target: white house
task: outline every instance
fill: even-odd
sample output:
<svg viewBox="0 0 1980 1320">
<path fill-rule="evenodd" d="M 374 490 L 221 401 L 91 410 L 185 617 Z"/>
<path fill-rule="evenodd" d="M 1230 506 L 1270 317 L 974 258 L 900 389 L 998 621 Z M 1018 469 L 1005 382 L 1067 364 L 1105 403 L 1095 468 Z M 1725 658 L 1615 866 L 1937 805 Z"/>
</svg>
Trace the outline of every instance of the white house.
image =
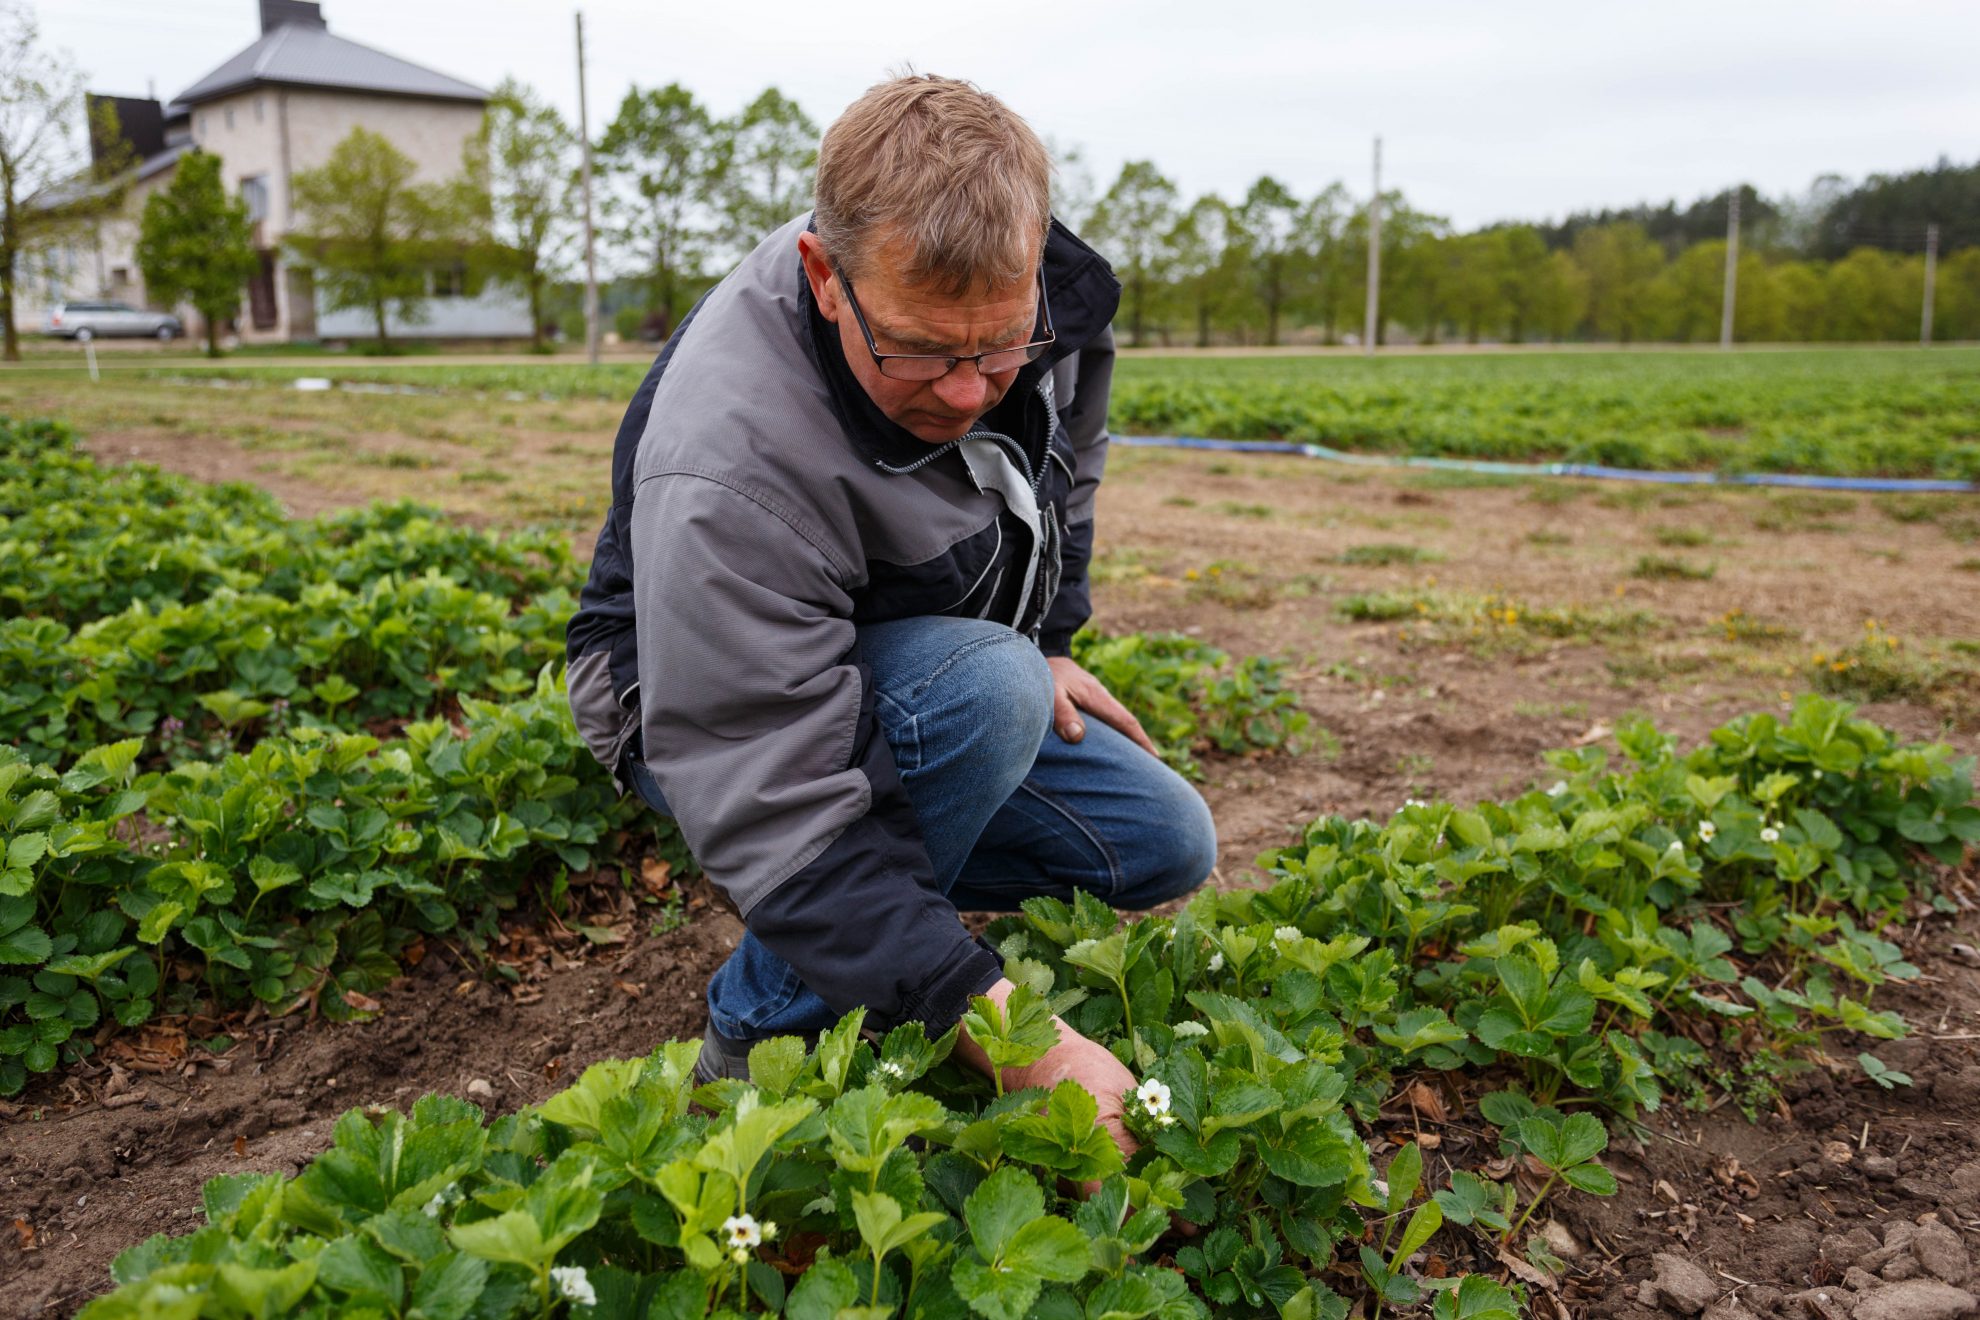
<svg viewBox="0 0 1980 1320">
<path fill-rule="evenodd" d="M 293 176 L 324 164 L 338 144 L 357 126 L 378 133 L 415 162 L 419 181 L 438 181 L 460 172 L 463 149 L 479 127 L 489 94 L 480 88 L 330 32 L 318 4 L 305 0 L 258 0 L 262 35 L 165 104 L 135 98 L 109 98 L 128 142 L 140 157 L 123 210 L 100 225 L 93 241 L 41 254 L 27 265 L 28 287 L 17 312 L 23 329 L 37 328 L 48 304 L 67 298 L 116 297 L 142 305 L 146 296 L 134 256 L 144 197 L 168 184 L 179 156 L 193 146 L 221 157 L 224 175 L 248 203 L 262 268 L 247 286 L 236 328 L 243 340 L 265 342 L 368 337 L 373 331 L 368 311 L 324 311 L 308 269 L 295 263 L 281 241 L 294 228 Z M 465 296 L 455 272 L 436 271 L 423 319 L 389 324 L 393 335 L 445 338 L 525 337 L 531 332 L 526 302 L 513 290 L 489 284 L 477 296 Z M 197 318 L 183 309 L 190 330 Z"/>
</svg>

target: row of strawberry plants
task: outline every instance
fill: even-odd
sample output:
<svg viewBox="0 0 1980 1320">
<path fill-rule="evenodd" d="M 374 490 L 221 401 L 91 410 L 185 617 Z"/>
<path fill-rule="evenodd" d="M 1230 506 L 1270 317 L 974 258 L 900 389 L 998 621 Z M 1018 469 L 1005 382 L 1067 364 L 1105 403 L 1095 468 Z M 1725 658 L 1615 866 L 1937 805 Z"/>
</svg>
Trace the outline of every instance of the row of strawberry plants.
<svg viewBox="0 0 1980 1320">
<path fill-rule="evenodd" d="M 502 596 L 472 590 L 435 571 L 416 578 L 379 577 L 353 589 L 327 581 L 303 587 L 294 598 L 222 588 L 192 603 L 132 607 L 71 631 L 50 618 L 17 618 L 0 622 L 0 738 L 43 760 L 59 762 L 97 744 L 129 735 L 159 735 L 161 754 L 219 753 L 295 723 L 335 725 L 432 714 L 460 695 L 514 694 L 529 689 L 532 671 L 563 654 L 562 630 L 575 602 L 562 587 L 544 591 L 515 612 Z"/>
<path fill-rule="evenodd" d="M 71 429 L 56 422 L 0 420 L 0 617 L 33 616 L 76 626 L 142 602 L 153 607 L 191 603 L 223 588 L 295 599 L 307 585 L 328 582 L 354 588 L 386 574 L 414 576 L 436 571 L 472 589 L 520 602 L 572 579 L 572 552 L 561 535 L 543 530 L 498 536 L 462 526 L 414 503 L 380 504 L 310 520 L 290 520 L 271 496 L 244 483 L 207 484 L 140 465 L 102 467 L 80 452 Z"/>
<path fill-rule="evenodd" d="M 1177 633 L 1107 634 L 1088 628 L 1075 635 L 1070 654 L 1135 714 L 1169 766 L 1196 779 L 1202 776 L 1194 756 L 1209 749 L 1230 753 L 1297 747 L 1311 722 L 1286 684 L 1283 661 L 1257 656 L 1234 660 L 1226 651 Z"/>
<path fill-rule="evenodd" d="M 1018 988 L 1003 1007 L 978 999 L 964 1025 L 1000 1067 L 1035 1062 L 1056 1038 L 1054 1015 L 1104 1042 L 1144 1080 L 1120 1099 L 1140 1148 L 1124 1160 L 1079 1087 L 1008 1092 L 948 1060 L 955 1033 L 933 1042 L 915 1025 L 863 1040 L 856 1012 L 809 1050 L 793 1037 L 757 1045 L 750 1080 L 691 1089 L 692 1043 L 596 1067 L 545 1106 L 495 1121 L 456 1100 L 426 1099 L 410 1115 L 350 1113 L 338 1124 L 335 1146 L 294 1180 L 243 1174 L 208 1186 L 208 1227 L 181 1239 L 154 1238 L 118 1260 L 119 1289 L 86 1316 L 324 1314 L 520 1315 L 585 1314 L 987 1317 L 1345 1316 L 1353 1294 L 1394 1309 L 1429 1304 L 1438 1320 L 1509 1318 L 1521 1299 L 1482 1274 L 1519 1249 L 1540 1269 L 1559 1264 L 1525 1231 L 1552 1197 L 1617 1190 L 1600 1158 L 1608 1135 L 1587 1100 L 1624 1114 L 1695 1096 L 1719 1062 L 1763 1051 L 1820 1062 L 1844 1037 L 1898 1035 L 1904 1024 L 1866 1002 L 1876 982 L 1915 974 L 1874 932 L 1931 897 L 1926 861 L 1959 862 L 1980 833 L 1968 763 L 1941 746 L 1904 745 L 1843 707 L 1811 696 L 1785 721 L 1764 713 L 1733 722 L 1686 755 L 1646 724 L 1624 731 L 1625 766 L 1588 751 L 1556 754 L 1561 783 L 1499 804 L 1410 804 L 1387 823 L 1321 821 L 1298 847 L 1267 855 L 1270 887 L 1199 895 L 1179 916 L 1122 922 L 1099 901 L 1036 899 L 990 928 Z M 1402 1073 L 1444 1070 L 1475 1102 L 1499 1154 L 1534 1178 L 1451 1169 L 1428 1178 L 1420 1148 L 1405 1144 L 1379 1171 L 1365 1134 Z M 1426 1278 L 1411 1259 L 1431 1244 L 1456 1278 Z"/>
<path fill-rule="evenodd" d="M 92 749 L 61 774 L 0 746 L 0 1095 L 18 1092 L 28 1076 L 84 1055 L 116 1025 L 134 1026 L 161 1012 L 222 1011 L 258 1000 L 279 1011 L 306 1005 L 334 1019 L 351 1014 L 344 992 L 373 990 L 398 973 L 397 954 L 422 933 L 481 942 L 530 885 L 552 886 L 561 870 L 589 869 L 608 837 L 639 814 L 633 799 L 621 797 L 574 733 L 561 683 L 546 668 L 527 697 L 502 705 L 463 698 L 459 726 L 438 719 L 411 723 L 397 741 L 307 727 L 261 741 L 246 752 L 144 773 L 138 738 Z"/>
</svg>

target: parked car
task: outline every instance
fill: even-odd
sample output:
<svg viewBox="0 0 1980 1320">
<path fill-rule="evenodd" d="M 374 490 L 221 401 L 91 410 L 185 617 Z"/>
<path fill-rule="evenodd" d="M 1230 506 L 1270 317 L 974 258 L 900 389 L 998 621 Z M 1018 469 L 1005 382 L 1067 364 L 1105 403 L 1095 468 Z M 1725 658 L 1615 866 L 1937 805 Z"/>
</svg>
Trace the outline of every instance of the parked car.
<svg viewBox="0 0 1980 1320">
<path fill-rule="evenodd" d="M 99 337 L 138 336 L 169 340 L 184 334 L 182 322 L 172 314 L 135 308 L 122 301 L 90 300 L 59 303 L 50 310 L 46 330 L 49 335 L 82 341 Z"/>
</svg>

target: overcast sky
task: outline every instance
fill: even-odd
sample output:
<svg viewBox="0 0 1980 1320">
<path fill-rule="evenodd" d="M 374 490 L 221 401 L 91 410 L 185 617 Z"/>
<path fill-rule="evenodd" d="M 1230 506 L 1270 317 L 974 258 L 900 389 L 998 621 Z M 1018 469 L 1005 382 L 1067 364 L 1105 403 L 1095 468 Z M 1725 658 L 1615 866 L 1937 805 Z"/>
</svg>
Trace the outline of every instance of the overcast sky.
<svg viewBox="0 0 1980 1320">
<path fill-rule="evenodd" d="M 1643 7 L 1606 0 L 1416 0 L 1348 5 L 1265 0 L 963 0 L 949 3 L 591 0 L 585 4 L 594 133 L 629 86 L 684 82 L 718 114 L 729 114 L 774 83 L 822 124 L 898 64 L 973 80 L 1004 99 L 1057 143 L 1080 146 L 1102 187 L 1128 158 L 1150 158 L 1189 195 L 1214 190 L 1234 199 L 1260 173 L 1272 173 L 1303 196 L 1337 179 L 1366 195 L 1371 137 L 1384 136 L 1384 179 L 1418 206 L 1467 228 L 1502 218 L 1556 218 L 1573 209 L 1698 197 L 1745 180 L 1770 195 L 1803 191 L 1817 174 L 1867 175 L 1980 156 L 1980 2 L 1669 0 Z M 554 0 L 326 0 L 331 31 L 487 87 L 513 73 L 576 115 L 571 6 Z M 171 97 L 258 36 L 256 0 L 38 0 L 45 40 L 72 53 L 94 90 Z"/>
</svg>

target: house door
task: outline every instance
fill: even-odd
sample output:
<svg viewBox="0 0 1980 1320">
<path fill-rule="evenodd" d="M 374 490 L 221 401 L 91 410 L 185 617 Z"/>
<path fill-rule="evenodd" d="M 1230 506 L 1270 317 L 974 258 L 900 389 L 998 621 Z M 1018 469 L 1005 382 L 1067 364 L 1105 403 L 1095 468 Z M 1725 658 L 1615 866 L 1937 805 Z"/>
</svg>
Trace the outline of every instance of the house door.
<svg viewBox="0 0 1980 1320">
<path fill-rule="evenodd" d="M 312 272 L 304 268 L 286 267 L 284 271 L 288 310 L 288 338 L 292 341 L 313 341 L 318 338 L 313 277 Z"/>
<path fill-rule="evenodd" d="M 249 280 L 248 291 L 252 326 L 259 331 L 275 329 L 277 322 L 274 275 L 275 271 L 275 252 L 269 248 L 258 252 L 258 268 Z"/>
</svg>

